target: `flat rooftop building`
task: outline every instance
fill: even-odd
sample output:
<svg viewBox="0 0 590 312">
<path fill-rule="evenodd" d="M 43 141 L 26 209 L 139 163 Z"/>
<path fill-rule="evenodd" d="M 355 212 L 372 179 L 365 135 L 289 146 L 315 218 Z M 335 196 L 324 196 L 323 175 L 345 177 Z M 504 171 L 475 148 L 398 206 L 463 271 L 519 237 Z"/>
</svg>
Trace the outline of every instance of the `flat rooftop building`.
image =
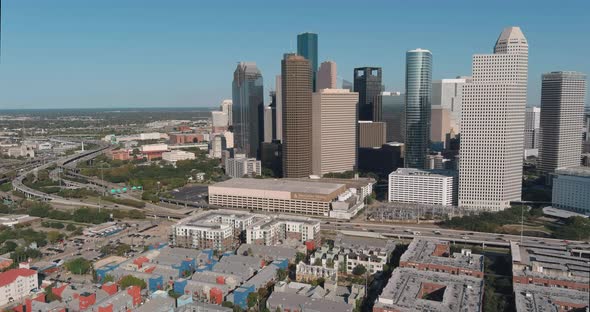
<svg viewBox="0 0 590 312">
<path fill-rule="evenodd" d="M 434 239 L 423 239 L 415 238 L 410 244 L 400 259 L 400 267 L 405 267 L 414 268 L 419 270 L 444 272 L 455 275 L 465 275 L 483 278 L 483 256 L 471 253 L 470 249 L 464 249 L 459 253 L 455 253 L 451 254 L 450 250 L 450 246 L 448 242 Z"/>
<path fill-rule="evenodd" d="M 516 312 L 543 312 L 566 311 L 574 310 L 575 311 L 587 311 L 589 304 L 589 293 L 570 289 L 532 285 L 514 284 L 515 302 Z"/>
<path fill-rule="evenodd" d="M 396 268 L 386 286 L 376 301 L 372 312 L 411 311 L 428 311 L 457 312 L 462 311 L 477 312 L 482 310 L 482 303 L 484 286 L 483 279 L 469 276 L 459 276 L 441 272 L 416 270 L 411 268 Z"/>
<path fill-rule="evenodd" d="M 512 258 L 513 284 L 531 284 L 549 287 L 557 287 L 590 292 L 590 264 L 587 258 L 580 257 L 575 255 L 565 246 L 553 246 L 526 244 L 522 244 L 512 241 L 510 245 Z"/>
<path fill-rule="evenodd" d="M 282 179 L 255 179 L 235 178 L 209 186 L 209 204 L 221 207 L 255 209 L 273 212 L 281 212 L 328 216 L 333 201 L 337 200 L 338 196 L 347 191 L 346 185 L 339 183 L 314 183 L 302 181 Z"/>
</svg>

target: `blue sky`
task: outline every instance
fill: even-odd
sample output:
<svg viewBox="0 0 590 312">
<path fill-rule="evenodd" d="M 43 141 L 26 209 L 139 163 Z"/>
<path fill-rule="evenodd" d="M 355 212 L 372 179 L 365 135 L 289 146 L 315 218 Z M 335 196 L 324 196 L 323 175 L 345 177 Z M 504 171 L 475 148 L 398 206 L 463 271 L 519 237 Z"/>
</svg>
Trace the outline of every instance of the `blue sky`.
<svg viewBox="0 0 590 312">
<path fill-rule="evenodd" d="M 296 50 L 296 34 L 306 31 L 319 33 L 319 62 L 329 59 L 338 62 L 338 76 L 351 81 L 353 67 L 362 66 L 381 66 L 387 91 L 403 91 L 405 51 L 419 47 L 431 50 L 433 54 L 433 78 L 438 79 L 471 74 L 471 54 L 491 52 L 496 39 L 505 26 L 516 25 L 521 27 L 529 42 L 529 105 L 539 103 L 541 73 L 558 70 L 576 70 L 590 74 L 590 1 L 500 0 L 484 1 L 424 0 L 420 1 L 390 0 L 345 0 L 251 1 L 140 0 L 3 0 L 2 5 L 2 52 L 0 68 L 0 109 L 23 108 L 78 108 L 172 106 L 217 106 L 223 98 L 231 98 L 231 80 L 237 61 L 255 61 L 265 77 L 265 93 L 274 87 L 274 76 L 280 73 L 280 60 L 283 53 Z"/>
</svg>

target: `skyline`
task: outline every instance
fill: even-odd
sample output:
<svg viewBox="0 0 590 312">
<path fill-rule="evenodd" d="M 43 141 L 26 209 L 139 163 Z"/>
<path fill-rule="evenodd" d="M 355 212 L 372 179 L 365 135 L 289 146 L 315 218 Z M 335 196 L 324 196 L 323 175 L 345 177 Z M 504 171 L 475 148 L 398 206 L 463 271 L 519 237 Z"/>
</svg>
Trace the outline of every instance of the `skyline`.
<svg viewBox="0 0 590 312">
<path fill-rule="evenodd" d="M 590 65 L 583 52 L 589 43 L 579 40 L 590 28 L 590 22 L 584 16 L 590 4 L 579 2 L 556 3 L 545 1 L 501 2 L 505 4 L 490 8 L 464 1 L 415 3 L 376 1 L 367 19 L 347 1 L 340 1 L 338 8 L 327 3 L 315 4 L 306 0 L 297 8 L 259 1 L 244 3 L 221 1 L 202 5 L 180 0 L 164 4 L 151 0 L 144 1 L 130 0 L 123 5 L 113 0 L 81 4 L 71 0 L 55 0 L 51 4 L 40 1 L 16 1 L 4 3 L 2 15 L 2 55 L 0 67 L 0 109 L 163 107 L 212 107 L 231 97 L 231 80 L 237 62 L 256 62 L 264 79 L 265 105 L 269 103 L 268 91 L 275 89 L 274 77 L 280 74 L 280 63 L 283 53 L 297 51 L 297 34 L 309 31 L 318 33 L 318 63 L 328 60 L 335 61 L 338 67 L 338 78 L 352 81 L 353 68 L 368 66 L 382 67 L 385 91 L 404 91 L 405 51 L 417 48 L 429 49 L 433 55 L 433 80 L 470 75 L 471 55 L 492 52 L 489 38 L 495 38 L 500 30 L 509 26 L 520 26 L 526 34 L 531 46 L 527 105 L 540 106 L 541 74 L 553 71 L 577 71 L 590 74 Z M 248 11 L 264 18 L 251 19 Z M 564 49 L 574 43 L 577 49 Z M 223 16 L 212 12 L 227 12 Z M 290 15 L 283 14 L 288 7 Z"/>
</svg>

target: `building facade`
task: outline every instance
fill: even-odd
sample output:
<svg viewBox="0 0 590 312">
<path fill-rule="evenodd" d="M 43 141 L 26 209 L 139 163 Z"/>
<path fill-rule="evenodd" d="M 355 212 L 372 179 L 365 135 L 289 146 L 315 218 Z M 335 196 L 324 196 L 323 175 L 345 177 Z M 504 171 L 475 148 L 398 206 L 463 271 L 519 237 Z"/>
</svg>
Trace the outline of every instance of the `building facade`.
<svg viewBox="0 0 590 312">
<path fill-rule="evenodd" d="M 24 268 L 16 268 L 18 269 L 13 269 L 0 273 L 0 306 L 3 306 L 11 302 L 15 302 L 30 294 L 33 289 L 37 289 L 39 285 L 37 271 Z"/>
<path fill-rule="evenodd" d="M 382 69 L 379 67 L 363 67 L 354 69 L 354 92 L 359 93 L 358 114 L 358 119 L 365 121 L 382 121 L 382 112 L 381 108 L 377 102 L 377 98 L 380 94 L 382 90 Z"/>
<path fill-rule="evenodd" d="M 460 133 L 461 119 L 461 111 L 463 99 L 463 90 L 464 84 L 470 81 L 470 77 L 459 77 L 455 79 L 442 79 L 433 81 L 432 86 L 432 106 L 440 106 L 446 109 L 450 112 L 451 124 L 451 130 L 456 134 Z"/>
<path fill-rule="evenodd" d="M 286 54 L 282 62 L 282 85 L 281 89 L 282 97 L 282 120 L 283 126 L 282 130 L 283 146 L 283 177 L 306 177 L 312 173 L 312 72 L 308 61 L 302 56 L 290 54 Z"/>
<path fill-rule="evenodd" d="M 356 136 L 356 129 L 358 93 L 343 89 L 319 89 L 318 92 L 313 93 L 312 101 L 313 109 L 312 116 L 313 130 L 313 148 L 312 152 L 313 164 L 313 174 L 321 176 L 327 173 L 334 172 L 341 172 L 354 170 L 356 163 L 356 151 L 357 147 Z"/>
<path fill-rule="evenodd" d="M 524 125 L 526 101 L 528 66 L 528 42 L 519 27 L 509 27 L 503 30 L 496 43 L 493 54 L 478 54 L 473 56 L 472 75 L 472 82 L 464 85 L 461 127 L 460 159 L 459 174 L 460 179 L 459 192 L 459 205 L 467 208 L 492 211 L 498 211 L 510 207 L 510 202 L 521 200 L 524 134 Z"/>
<path fill-rule="evenodd" d="M 322 89 L 337 89 L 337 66 L 335 62 L 331 61 L 322 62 L 318 70 L 317 77 L 316 92 L 318 92 Z"/>
<path fill-rule="evenodd" d="M 321 243 L 320 228 L 320 221 L 315 219 L 309 218 L 289 216 L 280 216 L 270 217 L 256 222 L 249 226 L 246 232 L 246 243 L 255 245 L 276 246 L 289 240 L 293 240 L 301 243 L 312 242 L 316 246 Z"/>
<path fill-rule="evenodd" d="M 232 112 L 232 100 L 230 99 L 224 99 L 220 105 L 220 111 L 221 111 L 227 115 L 228 123 L 228 125 L 232 126 L 232 117 L 233 119 Z"/>
<path fill-rule="evenodd" d="M 423 168 L 424 160 L 429 148 L 430 130 L 430 123 L 432 87 L 432 55 L 430 51 L 421 49 L 410 50 L 406 54 L 406 87 L 405 120 L 406 129 L 405 142 L 406 146 L 405 167 L 412 168 Z"/>
<path fill-rule="evenodd" d="M 580 166 L 581 159 L 583 126 L 586 84 L 586 75 L 576 72 L 553 72 L 542 75 L 541 106 L 540 122 L 541 132 L 541 141 L 539 153 L 539 170 L 545 173 L 551 173 L 559 168 Z"/>
<path fill-rule="evenodd" d="M 227 175 L 233 178 L 240 178 L 246 176 L 253 177 L 262 175 L 262 170 L 261 161 L 254 158 L 248 158 L 243 154 L 235 154 L 234 158 L 227 158 L 225 161 L 225 170 Z"/>
<path fill-rule="evenodd" d="M 318 64 L 318 35 L 314 33 L 305 32 L 307 33 L 302 33 L 297 36 L 297 54 L 303 57 L 309 61 L 309 66 L 311 67 L 312 75 L 312 81 L 313 91 L 316 91 L 317 76 Z"/>
<path fill-rule="evenodd" d="M 446 146 L 447 139 L 450 139 L 451 129 L 451 115 L 449 111 L 445 108 L 441 106 L 432 106 L 431 111 L 431 120 L 430 139 L 432 143 L 441 143 Z"/>
<path fill-rule="evenodd" d="M 263 79 L 261 74 L 255 63 L 251 62 L 240 62 L 234 72 L 234 77 L 232 87 L 232 123 L 234 135 L 234 146 L 238 151 L 246 154 L 250 157 L 258 157 L 258 148 L 264 136 L 263 127 L 263 103 L 264 99 L 263 86 Z"/>
<path fill-rule="evenodd" d="M 530 149 L 538 149 L 540 142 L 540 119 L 541 109 L 538 107 L 527 107 L 525 115 L 525 123 L 524 146 L 525 150 Z"/>
<path fill-rule="evenodd" d="M 405 94 L 398 92 L 382 92 L 379 97 L 380 105 L 382 108 L 382 119 L 386 126 L 386 142 L 394 142 L 403 143 L 405 140 Z"/>
<path fill-rule="evenodd" d="M 590 168 L 586 167 L 573 167 L 571 168 L 556 169 L 553 181 L 552 198 L 553 206 L 557 208 L 565 209 L 585 214 L 590 216 Z"/>
<path fill-rule="evenodd" d="M 358 144 L 359 148 L 378 148 L 386 143 L 386 123 L 382 122 L 365 121 L 359 120 L 358 123 Z"/>
<path fill-rule="evenodd" d="M 433 205 L 452 206 L 457 204 L 457 177 L 453 172 L 441 170 L 422 170 L 410 168 L 400 168 L 393 172 L 389 175 L 388 198 L 388 202 L 397 202 Z"/>
</svg>

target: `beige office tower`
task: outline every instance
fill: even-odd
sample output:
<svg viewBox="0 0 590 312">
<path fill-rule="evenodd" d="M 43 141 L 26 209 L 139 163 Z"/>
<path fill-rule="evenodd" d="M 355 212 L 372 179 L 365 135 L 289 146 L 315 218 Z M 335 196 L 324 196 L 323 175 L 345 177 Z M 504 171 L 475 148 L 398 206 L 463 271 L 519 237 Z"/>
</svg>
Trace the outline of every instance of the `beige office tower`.
<svg viewBox="0 0 590 312">
<path fill-rule="evenodd" d="M 337 66 L 335 62 L 331 61 L 326 61 L 321 63 L 317 75 L 317 86 L 316 88 L 318 91 L 322 89 L 336 89 L 337 73 Z"/>
<path fill-rule="evenodd" d="M 312 174 L 312 71 L 308 60 L 301 56 L 294 54 L 285 54 L 281 64 L 282 80 L 281 88 L 282 96 L 282 122 L 283 126 L 282 130 L 283 144 L 282 148 L 283 154 L 283 177 L 290 178 L 306 177 Z"/>
<path fill-rule="evenodd" d="M 460 133 L 461 115 L 463 96 L 463 88 L 466 83 L 471 82 L 471 77 L 458 77 L 454 79 L 442 79 L 433 81 L 432 86 L 432 106 L 441 106 L 450 112 L 451 123 L 451 127 L 454 134 Z"/>
<path fill-rule="evenodd" d="M 386 143 L 386 123 L 384 122 L 362 121 L 358 121 L 358 146 L 361 148 L 379 148 Z"/>
<path fill-rule="evenodd" d="M 430 138 L 431 142 L 442 142 L 446 145 L 447 134 L 451 133 L 451 115 L 449 110 L 440 106 L 432 106 L 431 111 L 431 131 Z"/>
<path fill-rule="evenodd" d="M 275 134 L 276 140 L 282 141 L 283 126 L 282 119 L 282 80 L 281 75 L 277 75 L 275 78 L 275 118 L 276 118 L 275 122 L 276 126 L 275 130 L 276 132 Z"/>
<path fill-rule="evenodd" d="M 473 56 L 472 81 L 464 85 L 461 124 L 460 164 L 459 173 L 459 205 L 468 208 L 491 211 L 498 211 L 510 207 L 510 201 L 519 201 L 521 197 L 525 111 L 526 105 L 528 65 L 528 43 L 519 27 L 508 27 L 502 32 L 496 43 L 493 54 L 477 54 Z"/>
<path fill-rule="evenodd" d="M 228 125 L 232 125 L 232 117 L 233 119 L 232 112 L 232 100 L 230 99 L 224 99 L 220 105 L 220 110 L 227 115 L 228 123 Z"/>
<path fill-rule="evenodd" d="M 580 166 L 581 160 L 584 110 L 586 83 L 586 75 L 578 72 L 552 72 L 543 74 L 542 81 L 540 123 L 540 131 L 541 135 L 539 155 L 539 170 L 545 173 L 552 173 L 559 168 L 575 167 Z"/>
<path fill-rule="evenodd" d="M 318 89 L 318 92 L 314 93 L 312 97 L 313 108 L 312 112 L 313 132 L 313 174 L 321 176 L 327 173 L 334 172 L 342 172 L 354 170 L 356 163 L 356 126 L 358 97 L 358 93 L 345 89 Z"/>
</svg>

